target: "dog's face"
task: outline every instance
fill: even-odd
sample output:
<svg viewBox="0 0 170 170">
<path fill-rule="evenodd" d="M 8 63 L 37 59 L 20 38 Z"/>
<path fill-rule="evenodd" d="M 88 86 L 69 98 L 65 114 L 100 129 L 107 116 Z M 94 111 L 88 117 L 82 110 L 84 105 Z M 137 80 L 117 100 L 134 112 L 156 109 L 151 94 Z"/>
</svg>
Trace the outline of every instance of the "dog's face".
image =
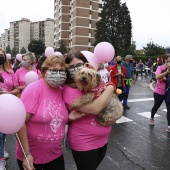
<svg viewBox="0 0 170 170">
<path fill-rule="evenodd" d="M 100 74 L 96 71 L 90 68 L 86 67 L 85 67 L 81 69 L 76 73 L 75 78 L 75 82 L 77 85 L 77 86 L 80 90 L 89 91 L 96 87 L 102 83 L 102 80 Z"/>
</svg>

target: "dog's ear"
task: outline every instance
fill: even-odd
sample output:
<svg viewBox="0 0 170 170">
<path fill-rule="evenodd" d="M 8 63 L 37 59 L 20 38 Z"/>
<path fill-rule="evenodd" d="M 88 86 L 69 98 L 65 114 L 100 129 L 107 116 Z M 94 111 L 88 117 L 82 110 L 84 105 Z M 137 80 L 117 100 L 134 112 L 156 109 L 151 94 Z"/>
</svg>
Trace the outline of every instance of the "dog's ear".
<svg viewBox="0 0 170 170">
<path fill-rule="evenodd" d="M 97 73 L 96 75 L 97 81 L 97 85 L 101 84 L 102 83 L 102 79 L 100 73 Z"/>
</svg>

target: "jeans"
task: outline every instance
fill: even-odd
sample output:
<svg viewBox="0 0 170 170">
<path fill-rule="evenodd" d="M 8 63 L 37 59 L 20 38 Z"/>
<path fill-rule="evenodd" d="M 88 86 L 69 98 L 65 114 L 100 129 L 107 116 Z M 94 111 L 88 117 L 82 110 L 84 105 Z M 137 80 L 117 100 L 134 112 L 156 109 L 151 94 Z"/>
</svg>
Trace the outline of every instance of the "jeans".
<svg viewBox="0 0 170 170">
<path fill-rule="evenodd" d="M 4 134 L 0 132 L 0 158 L 3 158 L 4 156 L 4 146 L 5 138 L 5 134 Z"/>
<path fill-rule="evenodd" d="M 130 86 L 129 85 L 125 85 L 125 88 L 123 89 L 124 95 L 123 101 L 123 105 L 127 105 L 127 101 L 130 89 Z"/>
</svg>

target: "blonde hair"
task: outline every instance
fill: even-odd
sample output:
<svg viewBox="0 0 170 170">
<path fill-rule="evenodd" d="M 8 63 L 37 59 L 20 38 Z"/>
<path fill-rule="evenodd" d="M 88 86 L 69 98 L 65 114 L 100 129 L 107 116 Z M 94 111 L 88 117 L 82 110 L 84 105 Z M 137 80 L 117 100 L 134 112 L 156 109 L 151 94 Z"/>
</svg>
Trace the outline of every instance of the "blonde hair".
<svg viewBox="0 0 170 170">
<path fill-rule="evenodd" d="M 66 65 L 64 57 L 60 55 L 61 56 L 57 56 L 53 55 L 49 57 L 44 61 L 44 62 L 41 68 L 42 77 L 46 76 L 45 75 L 46 70 L 49 70 L 47 69 L 56 65 L 56 64 L 60 64 L 61 66 L 62 67 L 67 68 L 67 65 Z"/>
<path fill-rule="evenodd" d="M 120 56 L 118 56 L 117 55 L 116 60 L 118 59 L 122 59 L 122 57 Z"/>
<path fill-rule="evenodd" d="M 22 57 L 23 58 L 25 56 L 27 56 L 31 62 L 31 64 L 34 64 L 36 60 L 36 58 L 34 54 L 32 53 L 25 53 L 27 54 L 23 54 Z"/>
<path fill-rule="evenodd" d="M 2 51 L 4 55 L 5 61 L 3 64 L 3 67 L 4 71 L 8 72 L 9 74 L 10 72 L 9 64 L 5 51 L 4 50 L 0 48 L 0 51 Z"/>
<path fill-rule="evenodd" d="M 103 63 L 99 63 L 98 68 L 98 70 L 103 70 L 104 68 L 104 64 Z"/>
</svg>

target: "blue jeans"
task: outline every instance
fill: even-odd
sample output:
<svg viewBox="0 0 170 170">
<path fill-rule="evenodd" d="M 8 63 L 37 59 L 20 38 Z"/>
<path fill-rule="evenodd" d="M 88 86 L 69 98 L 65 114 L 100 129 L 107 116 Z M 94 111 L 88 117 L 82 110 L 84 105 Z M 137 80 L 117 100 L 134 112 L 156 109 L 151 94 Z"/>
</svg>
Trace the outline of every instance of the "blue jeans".
<svg viewBox="0 0 170 170">
<path fill-rule="evenodd" d="M 0 158 L 3 158 L 4 156 L 4 146 L 5 138 L 5 134 L 4 134 L 0 132 Z"/>
<path fill-rule="evenodd" d="M 123 89 L 124 95 L 123 101 L 123 105 L 127 105 L 127 101 L 130 89 L 130 86 L 129 85 L 125 85 L 125 88 Z"/>
</svg>

